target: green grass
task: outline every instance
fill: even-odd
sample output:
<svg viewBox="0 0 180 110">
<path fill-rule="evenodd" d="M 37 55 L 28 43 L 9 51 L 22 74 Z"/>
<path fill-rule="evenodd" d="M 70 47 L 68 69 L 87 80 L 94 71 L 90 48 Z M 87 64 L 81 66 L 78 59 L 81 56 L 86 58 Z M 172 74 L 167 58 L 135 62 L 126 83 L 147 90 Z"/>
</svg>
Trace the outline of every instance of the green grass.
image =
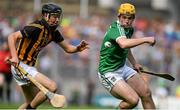
<svg viewBox="0 0 180 110">
<path fill-rule="evenodd" d="M 76 110 L 83 109 L 81 110 L 86 109 L 90 109 L 88 110 L 92 109 L 90 110 L 95 109 L 101 110 L 104 109 L 99 107 L 93 106 L 83 106 L 71 105 L 70 106 L 66 106 L 66 107 L 62 109 L 64 110 L 71 110 L 72 109 Z M 0 110 L 4 110 L 7 109 L 5 110 L 10 109 L 17 109 L 18 108 L 20 104 L 10 104 L 0 103 Z M 49 110 L 56 109 L 54 108 L 50 105 L 51 104 L 45 103 L 38 107 L 38 110 L 43 110 L 48 109 Z"/>
</svg>

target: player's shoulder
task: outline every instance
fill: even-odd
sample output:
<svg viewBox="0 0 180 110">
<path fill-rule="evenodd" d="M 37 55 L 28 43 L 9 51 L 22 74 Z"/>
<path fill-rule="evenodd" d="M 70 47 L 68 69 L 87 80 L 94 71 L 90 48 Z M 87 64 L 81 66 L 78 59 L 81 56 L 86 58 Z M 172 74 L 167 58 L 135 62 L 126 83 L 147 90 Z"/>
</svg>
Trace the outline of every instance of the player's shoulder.
<svg viewBox="0 0 180 110">
<path fill-rule="evenodd" d="M 115 20 L 111 23 L 110 28 L 117 29 L 122 28 L 119 21 L 117 20 Z"/>
<path fill-rule="evenodd" d="M 32 22 L 28 24 L 27 23 L 27 27 L 30 27 L 36 29 L 43 29 L 44 27 L 41 22 L 41 20 L 36 20 Z"/>
<path fill-rule="evenodd" d="M 43 30 L 43 27 L 37 19 L 36 21 L 34 21 L 30 23 L 29 23 L 21 30 L 19 31 L 21 32 L 23 36 L 31 36 L 33 33 L 33 35 L 38 34 Z"/>
<path fill-rule="evenodd" d="M 112 22 L 110 27 L 112 28 L 116 28 L 117 26 L 117 21 L 114 21 Z"/>
</svg>

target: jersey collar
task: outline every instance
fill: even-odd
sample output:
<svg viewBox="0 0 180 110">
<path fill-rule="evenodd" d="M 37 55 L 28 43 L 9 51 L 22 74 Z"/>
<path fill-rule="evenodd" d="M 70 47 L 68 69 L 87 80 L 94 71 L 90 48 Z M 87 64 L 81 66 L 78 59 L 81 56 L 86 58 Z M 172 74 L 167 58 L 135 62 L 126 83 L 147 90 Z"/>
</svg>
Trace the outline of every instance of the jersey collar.
<svg viewBox="0 0 180 110">
<path fill-rule="evenodd" d="M 118 19 L 117 21 L 116 21 L 119 26 L 121 25 Z"/>
</svg>

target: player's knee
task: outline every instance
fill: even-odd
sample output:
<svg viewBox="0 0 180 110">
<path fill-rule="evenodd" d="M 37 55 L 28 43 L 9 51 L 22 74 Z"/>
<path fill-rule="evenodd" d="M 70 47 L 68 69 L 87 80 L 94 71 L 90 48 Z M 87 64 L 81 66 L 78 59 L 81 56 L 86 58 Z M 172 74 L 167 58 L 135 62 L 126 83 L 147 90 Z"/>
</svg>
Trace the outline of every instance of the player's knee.
<svg viewBox="0 0 180 110">
<path fill-rule="evenodd" d="M 146 88 L 140 95 L 141 98 L 150 98 L 151 96 L 151 90 L 148 88 Z"/>
<path fill-rule="evenodd" d="M 131 98 L 131 100 L 129 101 L 129 105 L 130 104 L 132 108 L 136 107 L 139 101 L 139 97 L 133 97 L 135 98 Z"/>
<path fill-rule="evenodd" d="M 138 102 L 139 102 L 139 98 L 135 98 L 134 96 L 134 98 L 132 97 L 131 99 L 127 101 L 126 99 L 126 101 L 122 101 L 119 106 L 121 110 L 122 109 L 131 109 L 137 106 Z"/>
<path fill-rule="evenodd" d="M 51 84 L 49 88 L 50 91 L 52 92 L 56 92 L 57 90 L 57 84 L 55 82 L 51 82 Z"/>
</svg>

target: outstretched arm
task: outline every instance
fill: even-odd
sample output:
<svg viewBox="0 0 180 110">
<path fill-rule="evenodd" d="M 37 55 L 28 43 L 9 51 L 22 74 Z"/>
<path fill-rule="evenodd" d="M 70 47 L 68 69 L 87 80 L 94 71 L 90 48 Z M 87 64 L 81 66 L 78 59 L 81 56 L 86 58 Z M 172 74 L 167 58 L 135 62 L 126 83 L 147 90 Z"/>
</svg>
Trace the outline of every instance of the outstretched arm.
<svg viewBox="0 0 180 110">
<path fill-rule="evenodd" d="M 120 37 L 122 38 L 118 38 L 116 42 L 120 45 L 121 48 L 132 48 L 142 44 L 147 43 L 153 46 L 155 43 L 155 38 L 154 37 L 150 37 L 138 38 L 128 39 L 125 37 Z"/>
<path fill-rule="evenodd" d="M 65 52 L 69 53 L 73 53 L 80 52 L 90 47 L 88 47 L 89 44 L 85 41 L 84 40 L 82 41 L 81 42 L 78 46 L 74 46 L 70 44 L 65 41 L 60 42 L 59 45 L 63 48 Z"/>
</svg>

